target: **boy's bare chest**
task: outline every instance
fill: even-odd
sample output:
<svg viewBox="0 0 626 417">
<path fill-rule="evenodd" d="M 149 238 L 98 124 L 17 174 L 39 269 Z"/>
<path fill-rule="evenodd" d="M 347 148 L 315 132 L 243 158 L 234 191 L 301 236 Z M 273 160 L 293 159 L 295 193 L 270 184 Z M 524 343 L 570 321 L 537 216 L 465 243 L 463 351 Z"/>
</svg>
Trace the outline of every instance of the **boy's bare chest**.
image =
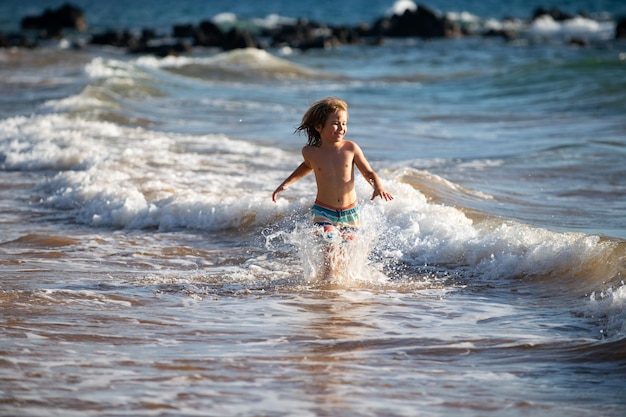
<svg viewBox="0 0 626 417">
<path fill-rule="evenodd" d="M 353 159 L 352 153 L 346 152 L 320 152 L 315 155 L 314 159 L 312 162 L 316 171 L 320 171 L 339 172 L 352 169 Z"/>
</svg>

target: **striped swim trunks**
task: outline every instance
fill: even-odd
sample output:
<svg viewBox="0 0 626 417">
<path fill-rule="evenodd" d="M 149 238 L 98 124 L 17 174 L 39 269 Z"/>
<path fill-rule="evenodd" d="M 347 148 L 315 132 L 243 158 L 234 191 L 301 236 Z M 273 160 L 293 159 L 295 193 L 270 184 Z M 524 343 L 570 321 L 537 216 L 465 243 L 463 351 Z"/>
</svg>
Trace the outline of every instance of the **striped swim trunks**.
<svg viewBox="0 0 626 417">
<path fill-rule="evenodd" d="M 356 202 L 344 208 L 336 208 L 323 204 L 316 200 L 311 210 L 314 224 L 323 227 L 325 238 L 332 239 L 338 228 L 342 236 L 345 240 L 346 235 L 357 230 L 360 225 L 359 208 Z"/>
</svg>

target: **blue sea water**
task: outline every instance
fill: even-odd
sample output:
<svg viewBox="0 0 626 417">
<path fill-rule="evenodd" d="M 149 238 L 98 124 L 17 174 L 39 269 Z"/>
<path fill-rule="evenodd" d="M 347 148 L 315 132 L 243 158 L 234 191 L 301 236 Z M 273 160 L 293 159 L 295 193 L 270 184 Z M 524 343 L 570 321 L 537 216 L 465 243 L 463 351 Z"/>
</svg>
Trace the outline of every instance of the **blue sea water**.
<svg viewBox="0 0 626 417">
<path fill-rule="evenodd" d="M 386 39 L 382 45 L 358 44 L 304 52 L 288 48 L 226 51 L 199 48 L 177 57 L 131 55 L 120 49 L 88 46 L 78 51 L 69 46 L 79 33 L 32 50 L 0 49 L 0 415 L 319 416 L 523 416 L 621 416 L 626 402 L 626 285 L 626 167 L 626 42 L 613 39 L 617 17 L 626 13 L 624 1 L 486 2 L 431 1 L 428 6 L 464 24 L 482 28 L 513 26 L 520 35 L 514 41 L 476 36 L 454 39 Z M 310 102 L 327 95 L 341 96 L 349 103 L 348 138 L 357 141 L 395 199 L 391 202 L 369 201 L 371 190 L 361 177 L 357 182 L 363 226 L 356 243 L 346 246 L 340 277 L 327 283 L 316 280 L 323 252 L 311 229 L 308 212 L 315 195 L 314 178 L 304 178 L 272 202 L 271 192 L 300 162 L 304 138 L 292 133 Z M 303 2 L 269 1 L 78 2 L 93 34 L 110 28 L 156 28 L 166 34 L 174 24 L 213 19 L 222 25 L 261 26 L 302 17 L 334 24 L 366 23 L 413 3 L 384 1 Z M 0 1 L 0 31 L 15 31 L 21 17 L 61 5 L 53 1 L 34 0 L 27 2 Z M 564 22 L 528 20 L 537 6 L 556 6 L 568 12 L 588 11 L 587 17 Z M 571 46 L 570 39 L 585 39 L 587 46 Z"/>
</svg>

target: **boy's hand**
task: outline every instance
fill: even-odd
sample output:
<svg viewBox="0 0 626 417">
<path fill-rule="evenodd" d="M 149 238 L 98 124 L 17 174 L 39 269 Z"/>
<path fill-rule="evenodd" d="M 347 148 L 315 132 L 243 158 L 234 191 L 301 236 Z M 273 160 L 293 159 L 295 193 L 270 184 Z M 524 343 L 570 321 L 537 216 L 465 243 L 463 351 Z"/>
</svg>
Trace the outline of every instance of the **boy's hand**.
<svg viewBox="0 0 626 417">
<path fill-rule="evenodd" d="M 283 185 L 281 185 L 273 192 L 272 197 L 272 201 L 275 202 L 277 201 L 277 197 L 279 193 L 287 189 L 287 186 Z"/>
<path fill-rule="evenodd" d="M 375 189 L 372 196 L 371 200 L 373 200 L 378 196 L 379 196 L 386 201 L 388 201 L 393 200 L 393 196 L 385 190 L 383 189 Z"/>
</svg>

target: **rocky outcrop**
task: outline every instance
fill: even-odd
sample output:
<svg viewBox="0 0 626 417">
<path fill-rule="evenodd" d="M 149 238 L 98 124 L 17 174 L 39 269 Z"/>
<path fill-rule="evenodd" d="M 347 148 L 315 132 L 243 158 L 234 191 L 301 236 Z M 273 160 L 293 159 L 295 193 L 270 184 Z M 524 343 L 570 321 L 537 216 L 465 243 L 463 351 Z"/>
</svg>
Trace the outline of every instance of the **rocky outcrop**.
<svg viewBox="0 0 626 417">
<path fill-rule="evenodd" d="M 407 10 L 401 15 L 394 15 L 390 17 L 384 17 L 375 22 L 371 34 L 376 36 L 393 37 L 418 37 L 426 39 L 448 37 L 456 37 L 461 35 L 460 27 L 445 17 L 441 16 L 431 9 L 420 4 L 415 10 Z"/>
<path fill-rule="evenodd" d="M 32 48 L 36 46 L 34 43 L 25 36 L 21 34 L 12 33 L 10 34 L 6 34 L 0 33 L 0 48 Z"/>
<path fill-rule="evenodd" d="M 176 24 L 169 35 L 158 35 L 153 29 L 144 29 L 140 36 L 126 29 L 116 29 L 90 35 L 82 41 L 95 45 L 104 45 L 127 49 L 131 53 L 142 53 L 162 56 L 189 52 L 195 47 L 206 47 L 223 49 L 285 47 L 303 50 L 334 47 L 340 45 L 364 43 L 381 44 L 387 37 L 415 37 L 424 39 L 472 36 L 499 37 L 506 40 L 516 39 L 518 34 L 512 29 L 490 29 L 482 33 L 471 33 L 475 29 L 458 24 L 447 17 L 423 5 L 419 5 L 414 10 L 408 9 L 403 14 L 381 17 L 370 25 L 361 23 L 354 26 L 334 26 L 302 19 L 272 28 L 251 32 L 237 27 L 226 30 L 208 19 L 196 24 Z M 83 11 L 68 3 L 55 10 L 48 9 L 40 16 L 27 16 L 21 20 L 22 32 L 13 34 L 0 34 L 0 47 L 35 47 L 41 39 L 61 37 L 63 30 L 85 31 L 87 27 Z M 565 21 L 575 16 L 555 8 L 538 8 L 533 11 L 532 21 L 546 15 L 557 21 Z M 615 37 L 619 39 L 626 38 L 626 19 L 621 19 L 617 24 Z M 570 45 L 587 46 L 584 41 L 570 40 Z"/>
<path fill-rule="evenodd" d="M 543 16 L 550 16 L 553 20 L 558 21 L 563 21 L 571 19 L 575 17 L 574 15 L 564 12 L 557 8 L 552 8 L 538 7 L 534 12 L 531 20 L 535 20 Z"/>
<path fill-rule="evenodd" d="M 208 20 L 202 22 L 196 27 L 192 25 L 188 25 L 185 27 L 174 28 L 173 36 L 176 38 L 192 38 L 194 45 L 208 47 L 220 47 L 224 34 L 220 28 L 214 23 Z"/>
<path fill-rule="evenodd" d="M 46 9 L 43 14 L 36 16 L 28 16 L 23 18 L 21 22 L 21 28 L 24 30 L 32 30 L 43 31 L 43 36 L 48 38 L 60 36 L 63 29 L 70 29 L 80 31 L 87 31 L 87 25 L 83 11 L 77 7 L 68 3 L 62 6 L 58 9 Z"/>
<path fill-rule="evenodd" d="M 618 21 L 616 25 L 615 36 L 616 39 L 626 39 L 626 17 L 623 17 Z"/>
<path fill-rule="evenodd" d="M 110 30 L 105 32 L 98 34 L 92 36 L 90 43 L 94 45 L 112 46 L 116 47 L 125 48 L 130 48 L 138 46 L 138 41 L 137 37 L 133 35 L 130 31 L 126 30 Z"/>
<path fill-rule="evenodd" d="M 361 42 L 359 31 L 356 29 L 344 26 L 331 26 L 308 20 L 301 19 L 292 24 L 285 24 L 273 29 L 267 30 L 262 33 L 262 37 L 266 37 L 271 38 L 271 47 L 280 47 L 287 46 L 303 50 L 315 48 L 325 48 L 335 46 L 342 44 L 355 44 Z"/>
</svg>

